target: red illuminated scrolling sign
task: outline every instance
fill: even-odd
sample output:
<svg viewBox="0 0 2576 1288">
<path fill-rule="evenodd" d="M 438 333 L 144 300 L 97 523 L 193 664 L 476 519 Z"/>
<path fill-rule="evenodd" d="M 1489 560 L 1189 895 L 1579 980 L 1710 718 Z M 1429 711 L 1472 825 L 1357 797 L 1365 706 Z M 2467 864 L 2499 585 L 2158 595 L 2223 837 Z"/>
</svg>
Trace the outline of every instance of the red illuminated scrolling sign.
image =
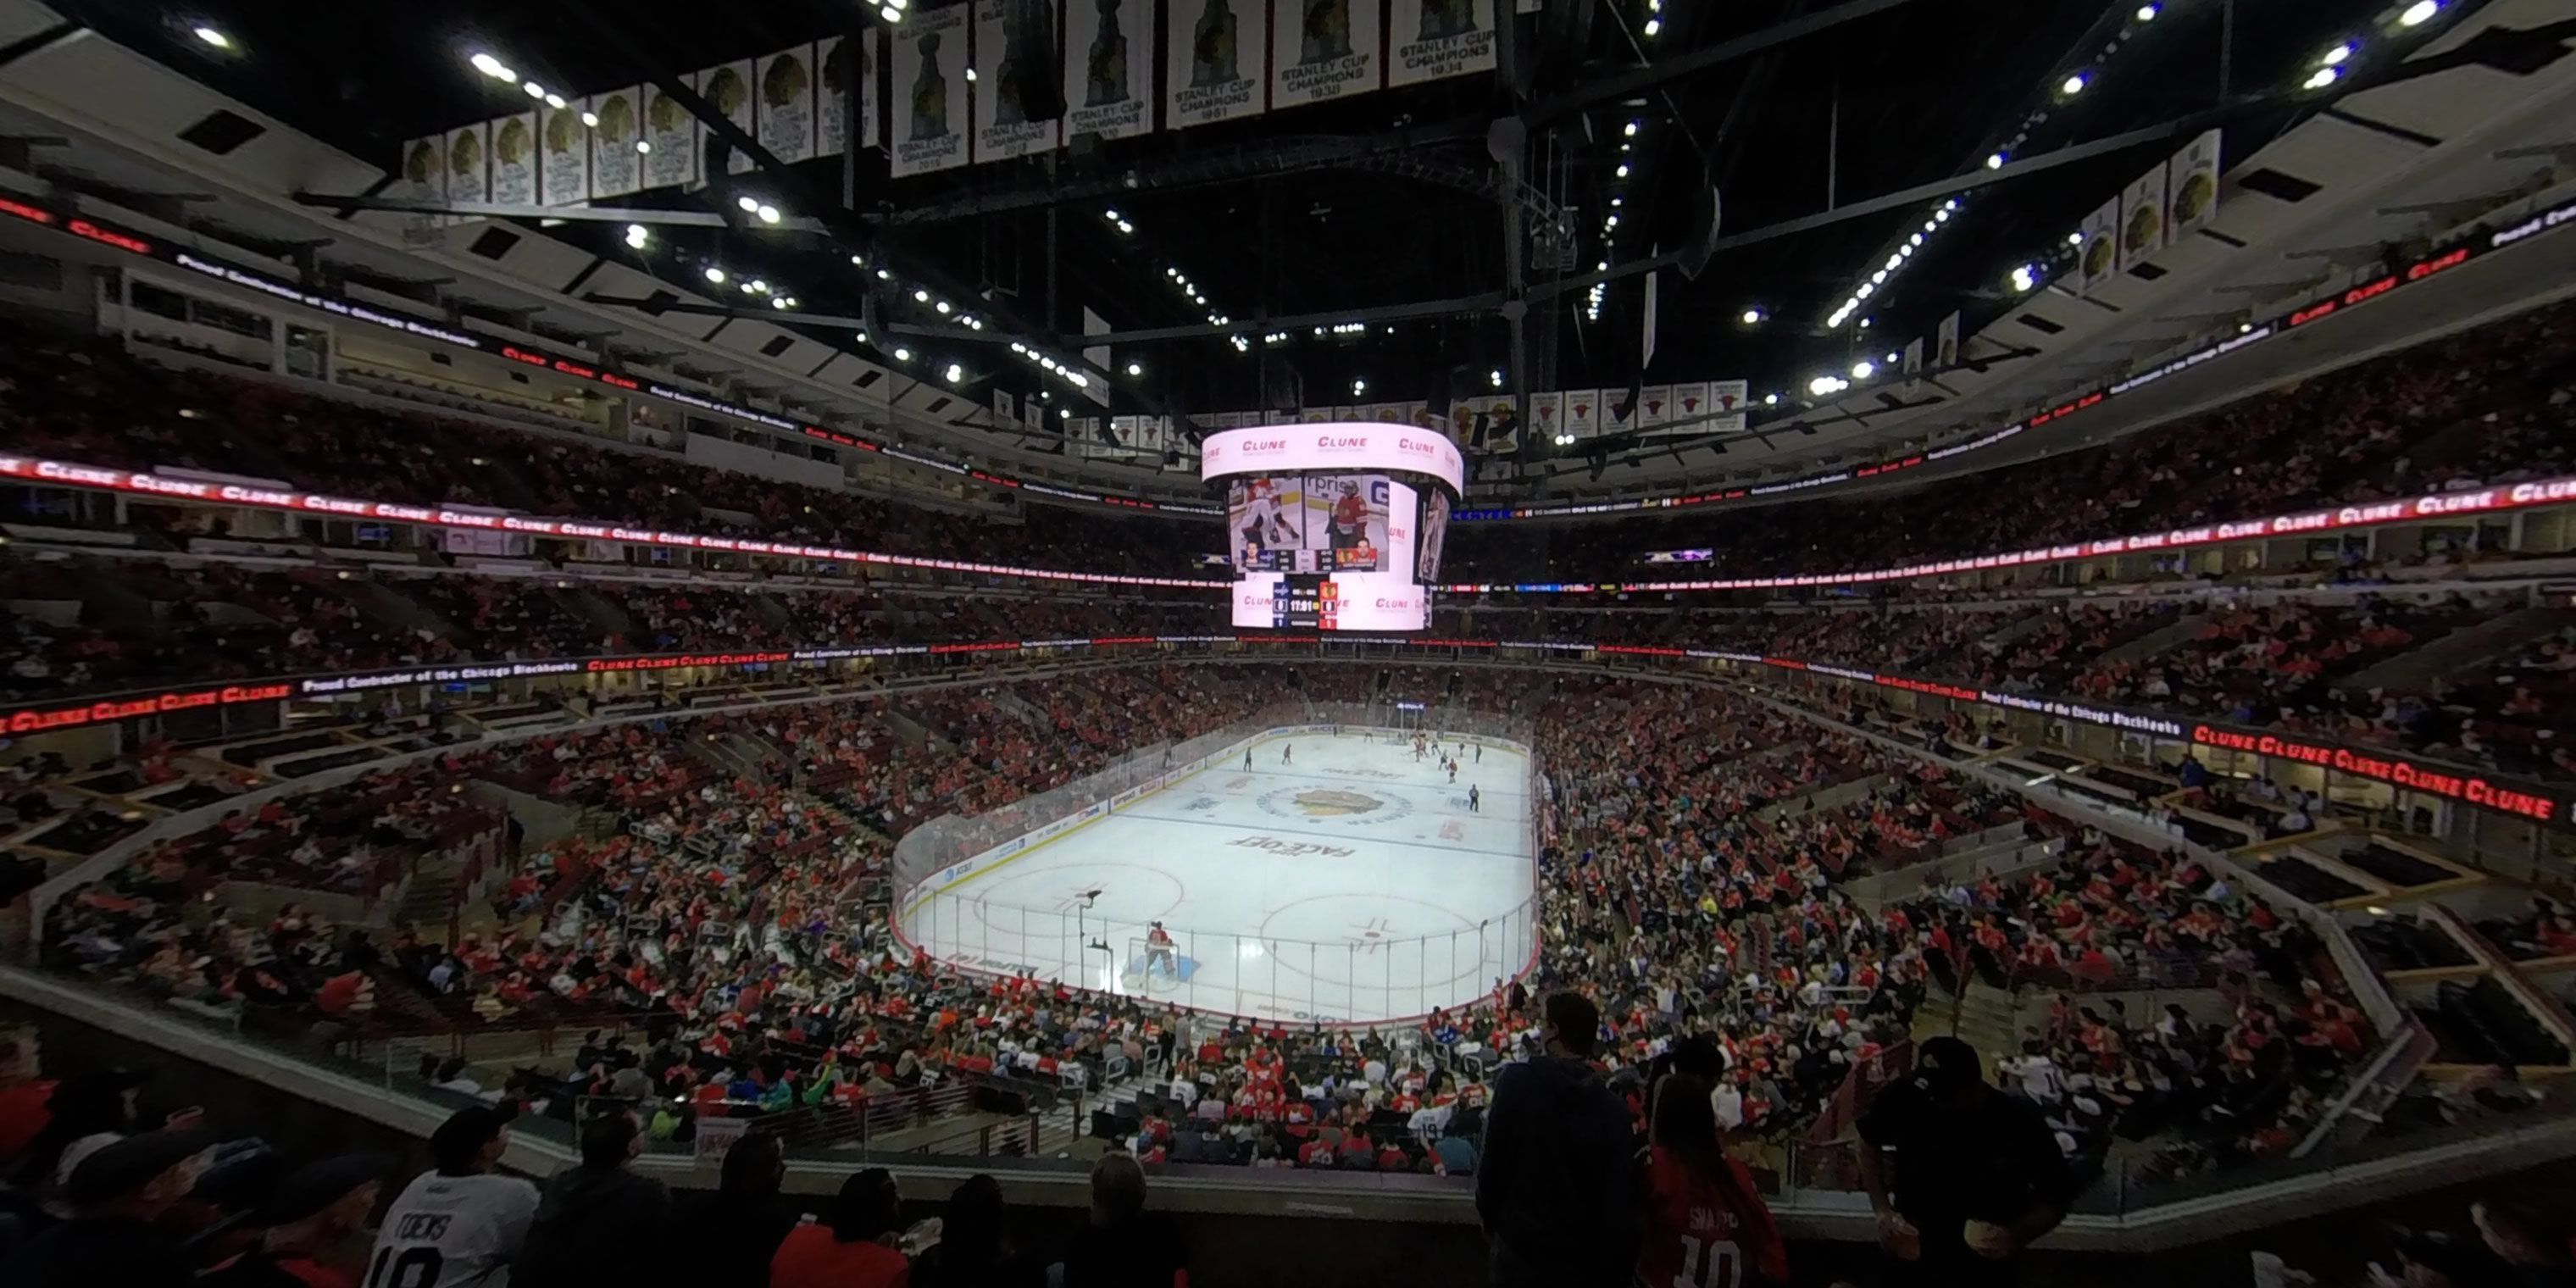
<svg viewBox="0 0 2576 1288">
<path fill-rule="evenodd" d="M 2569 812 L 2562 801 L 2543 794 L 2497 783 L 2464 770 L 2426 765 L 2402 757 L 2310 742 L 2284 736 L 2196 725 L 2191 731 L 2193 742 L 2223 749 L 2248 752 L 2352 773 L 2407 790 L 2420 791 L 2543 822 L 2556 822 Z"/>
</svg>

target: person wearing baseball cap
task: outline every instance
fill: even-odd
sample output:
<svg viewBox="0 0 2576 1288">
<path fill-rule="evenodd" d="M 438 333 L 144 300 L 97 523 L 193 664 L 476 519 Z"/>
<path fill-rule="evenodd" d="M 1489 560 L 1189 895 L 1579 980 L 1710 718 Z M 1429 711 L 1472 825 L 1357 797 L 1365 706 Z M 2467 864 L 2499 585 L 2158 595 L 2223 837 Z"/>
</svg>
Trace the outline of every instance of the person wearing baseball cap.
<svg viewBox="0 0 2576 1288">
<path fill-rule="evenodd" d="M 395 1160 L 383 1155 L 352 1154 L 329 1158 L 297 1168 L 285 1176 L 251 1214 L 249 1221 L 266 1230 L 260 1247 L 211 1270 L 199 1281 L 202 1288 L 357 1288 L 354 1270 L 328 1263 L 327 1258 L 363 1229 Z"/>
<path fill-rule="evenodd" d="M 2035 1107 L 2000 1092 L 1985 1079 L 1978 1052 L 1959 1038 L 1942 1035 L 1919 1044 L 1913 1076 L 1880 1090 L 1859 1119 L 1858 1168 L 1872 1204 L 1893 1287 L 1985 1288 L 2015 1282 L 2019 1252 L 2060 1223 L 2077 1186 L 2054 1137 Z"/>
<path fill-rule="evenodd" d="M 186 1288 L 195 1271 L 180 1238 L 155 1222 L 194 1187 L 203 1154 L 215 1143 L 209 1135 L 193 1130 L 160 1130 L 123 1137 L 88 1153 L 67 1177 L 60 1196 L 76 1215 L 40 1233 L 0 1267 L 0 1282 L 19 1288 L 95 1288 L 111 1284 L 124 1288 Z"/>
</svg>

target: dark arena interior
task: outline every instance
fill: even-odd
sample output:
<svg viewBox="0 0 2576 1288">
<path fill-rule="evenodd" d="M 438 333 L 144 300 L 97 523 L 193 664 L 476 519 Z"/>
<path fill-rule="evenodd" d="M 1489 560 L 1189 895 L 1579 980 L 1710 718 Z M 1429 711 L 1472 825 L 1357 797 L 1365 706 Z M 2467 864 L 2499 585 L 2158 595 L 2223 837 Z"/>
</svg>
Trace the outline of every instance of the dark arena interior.
<svg viewBox="0 0 2576 1288">
<path fill-rule="evenodd" d="M 356 4 L 0 0 L 0 1284 L 10 1288 L 1291 1288 L 1359 1284 L 1684 1288 L 2576 1286 L 2576 231 L 2576 0 L 825 0 Z"/>
</svg>

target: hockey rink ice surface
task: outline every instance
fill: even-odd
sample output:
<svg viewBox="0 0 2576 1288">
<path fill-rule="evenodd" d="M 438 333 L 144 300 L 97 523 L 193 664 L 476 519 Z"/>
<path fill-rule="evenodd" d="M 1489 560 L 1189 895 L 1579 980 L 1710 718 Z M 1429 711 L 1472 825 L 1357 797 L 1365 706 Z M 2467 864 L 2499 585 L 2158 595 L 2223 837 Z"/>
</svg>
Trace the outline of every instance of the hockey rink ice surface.
<svg viewBox="0 0 2576 1288">
<path fill-rule="evenodd" d="M 1253 745 L 1249 772 L 1239 754 L 914 902 L 901 918 L 907 935 L 936 956 L 989 971 L 1013 971 L 1235 1015 L 1333 1023 L 1401 1018 L 1474 1000 L 1528 967 L 1536 932 L 1529 905 L 1534 886 L 1527 756 L 1513 748 L 1468 746 L 1457 779 L 1382 734 L 1268 736 Z M 1142 943 L 1153 920 L 1161 920 L 1176 942 L 1175 963 L 1147 963 Z M 1480 788 L 1480 810 L 1468 811 L 1469 785 Z"/>
</svg>

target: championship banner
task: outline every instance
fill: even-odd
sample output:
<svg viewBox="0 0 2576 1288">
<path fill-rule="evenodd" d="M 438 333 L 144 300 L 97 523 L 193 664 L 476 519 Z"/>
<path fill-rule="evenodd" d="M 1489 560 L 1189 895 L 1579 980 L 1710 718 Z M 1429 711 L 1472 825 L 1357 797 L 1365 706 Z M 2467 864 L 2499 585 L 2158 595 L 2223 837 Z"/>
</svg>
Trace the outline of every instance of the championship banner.
<svg viewBox="0 0 2576 1288">
<path fill-rule="evenodd" d="M 1933 368 L 1937 373 L 1955 368 L 1960 361 L 1961 349 L 1960 344 L 1961 314 L 1955 310 L 1941 321 L 1937 330 L 1934 349 Z"/>
<path fill-rule="evenodd" d="M 1277 0 L 1273 13 L 1274 63 L 1271 85 L 1272 107 L 1283 108 L 1351 96 L 1381 89 L 1381 0 Z"/>
<path fill-rule="evenodd" d="M 1067 106 L 1064 133 L 1068 138 L 1088 133 L 1106 140 L 1130 137 L 1149 132 L 1153 125 L 1153 0 L 1069 0 L 1065 18 L 1064 77 Z"/>
<path fill-rule="evenodd" d="M 752 60 L 745 59 L 708 69 L 698 75 L 699 93 L 712 108 L 748 135 L 756 129 Z M 755 164 L 749 156 L 738 148 L 728 156 L 727 171 L 731 175 L 749 172 Z M 700 179 L 704 177 L 704 156 L 709 154 L 708 146 L 713 137 L 713 130 L 699 122 L 699 145 L 701 150 Z"/>
<path fill-rule="evenodd" d="M 757 60 L 757 139 L 762 147 L 787 164 L 817 156 L 816 68 L 814 46 L 800 46 Z"/>
<path fill-rule="evenodd" d="M 1263 0 L 1169 0 L 1169 17 L 1165 128 L 1179 129 L 1258 114 L 1267 107 L 1263 89 L 1267 66 L 1268 31 Z"/>
<path fill-rule="evenodd" d="M 1389 19 L 1392 49 L 1386 78 L 1391 86 L 1402 86 L 1447 77 L 1491 71 L 1497 66 L 1496 35 L 1492 24 L 1493 0 L 1392 0 Z"/>
<path fill-rule="evenodd" d="M 476 203 L 489 201 L 489 122 L 461 127 L 449 133 L 445 147 L 447 179 L 446 200 L 459 203 Z"/>
<path fill-rule="evenodd" d="M 1554 439 L 1563 432 L 1563 409 L 1564 395 L 1560 393 L 1533 393 L 1529 397 L 1531 428 L 1540 435 L 1542 443 L 1553 445 Z"/>
<path fill-rule="evenodd" d="M 851 92 L 872 89 L 874 82 L 873 37 L 879 29 L 871 26 L 862 33 L 867 39 L 852 49 L 862 66 L 854 69 L 841 54 L 846 38 L 834 37 L 815 42 L 814 51 L 816 79 L 815 112 L 815 155 L 824 156 L 842 155 L 848 147 L 848 105 Z M 863 113 L 874 104 L 872 91 L 861 100 Z M 867 146 L 869 141 L 863 138 L 859 146 Z"/>
<path fill-rule="evenodd" d="M 404 145 L 402 167 L 402 196 L 413 200 L 436 201 L 445 199 L 447 188 L 447 168 L 444 162 L 445 140 L 442 135 L 413 139 Z"/>
<path fill-rule="evenodd" d="M 2125 191 L 2121 201 L 2122 234 L 2119 264 L 2123 273 L 2130 271 L 2166 246 L 2167 166 L 2162 161 Z"/>
<path fill-rule="evenodd" d="M 492 126 L 491 199 L 498 203 L 517 205 L 538 205 L 538 181 L 539 151 L 535 112 L 531 111 L 497 119 Z"/>
<path fill-rule="evenodd" d="M 1563 396 L 1563 417 L 1561 433 L 1571 434 L 1579 440 L 1598 436 L 1602 419 L 1599 412 L 1601 391 L 1595 390 L 1567 391 Z"/>
<path fill-rule="evenodd" d="M 1635 418 L 1638 427 L 1643 430 L 1651 430 L 1667 424 L 1672 420 L 1673 400 L 1673 387 L 1669 385 L 1641 387 L 1637 400 Z"/>
<path fill-rule="evenodd" d="M 2079 227 L 2082 238 L 2077 274 L 2077 293 L 2088 296 L 2117 276 L 2118 269 L 2118 231 L 2120 200 L 2116 196 L 2085 217 Z"/>
<path fill-rule="evenodd" d="M 636 149 L 643 136 L 642 91 L 631 86 L 592 96 L 590 102 L 599 122 L 589 136 L 591 192 L 594 199 L 633 194 L 641 189 L 645 156 Z"/>
<path fill-rule="evenodd" d="M 1910 342 L 1903 351 L 1901 370 L 1904 377 L 1903 390 L 1908 394 L 1915 392 L 1924 363 L 1925 345 L 1923 338 L 1918 336 Z"/>
<path fill-rule="evenodd" d="M 973 155 L 976 162 L 1014 158 L 1054 149 L 1059 143 L 1058 119 L 1031 120 L 1025 114 L 1020 87 L 1028 76 L 1052 74 L 1053 69 L 1022 69 L 1009 56 L 1012 35 L 1032 12 L 1044 27 L 1042 44 L 1052 62 L 1059 35 L 1054 0 L 974 0 L 974 61 L 978 77 L 973 100 L 977 125 Z"/>
<path fill-rule="evenodd" d="M 967 136 L 972 116 L 969 108 L 967 6 L 960 4 L 939 9 L 913 11 L 910 20 L 891 30 L 885 66 L 892 93 L 889 145 L 892 175 L 899 177 L 957 167 L 967 162 Z"/>
<path fill-rule="evenodd" d="M 994 423 L 1000 427 L 1011 428 L 1020 425 L 1016 399 L 1010 392 L 997 388 L 992 393 Z"/>
<path fill-rule="evenodd" d="M 1708 382 L 1683 382 L 1674 384 L 1670 423 L 1694 420 L 1710 410 Z"/>
<path fill-rule="evenodd" d="M 698 122 L 678 100 L 672 98 L 657 85 L 644 86 L 646 95 L 645 138 L 652 150 L 644 156 L 643 187 L 650 188 L 695 185 L 701 173 L 698 143 Z M 684 74 L 679 79 L 696 90 L 698 77 Z"/>
<path fill-rule="evenodd" d="M 1333 423 L 1337 417 L 1334 409 L 1329 406 L 1303 409 L 1297 417 L 1298 423 L 1311 423 L 1316 424 Z"/>
<path fill-rule="evenodd" d="M 1427 400 L 1416 400 L 1403 403 L 1399 409 L 1397 423 L 1427 429 L 1443 429 L 1442 418 L 1430 414 Z"/>
<path fill-rule="evenodd" d="M 2218 213 L 2221 152 L 2221 131 L 2214 128 L 2203 133 L 2174 156 L 2168 166 L 2168 241 L 2182 238 L 2207 226 Z"/>
<path fill-rule="evenodd" d="M 553 206 L 577 205 L 589 200 L 590 141 L 588 128 L 582 123 L 582 114 L 589 109 L 589 99 L 574 99 L 561 109 L 545 108 L 540 113 L 542 143 L 539 180 L 542 204 Z"/>
<path fill-rule="evenodd" d="M 1407 424 L 1403 404 L 1390 402 L 1376 404 L 1366 410 L 1365 419 L 1379 423 L 1392 424 Z"/>
</svg>

